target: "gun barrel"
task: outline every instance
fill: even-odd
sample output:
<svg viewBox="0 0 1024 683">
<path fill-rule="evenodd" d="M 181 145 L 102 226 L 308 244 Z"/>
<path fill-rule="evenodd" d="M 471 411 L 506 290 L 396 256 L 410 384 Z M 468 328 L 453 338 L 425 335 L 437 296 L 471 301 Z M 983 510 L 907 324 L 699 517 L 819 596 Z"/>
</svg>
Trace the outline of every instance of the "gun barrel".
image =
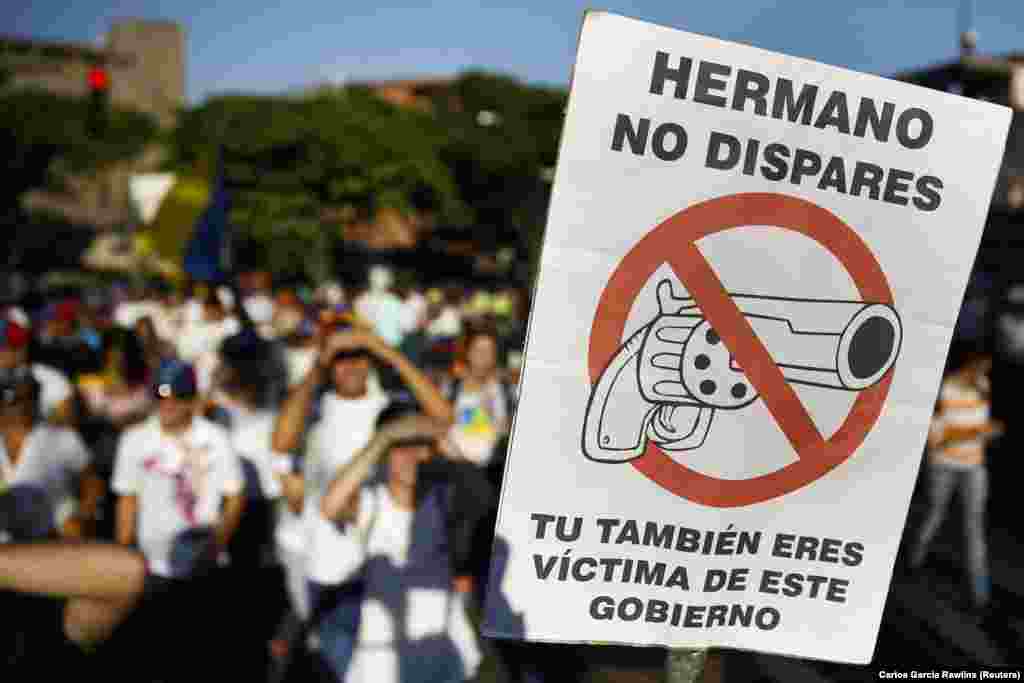
<svg viewBox="0 0 1024 683">
<path fill-rule="evenodd" d="M 895 363 L 902 342 L 902 326 L 896 311 L 888 305 L 862 302 L 787 300 L 735 295 L 738 305 L 786 378 L 791 382 L 849 390 L 861 390 L 876 384 Z"/>
</svg>

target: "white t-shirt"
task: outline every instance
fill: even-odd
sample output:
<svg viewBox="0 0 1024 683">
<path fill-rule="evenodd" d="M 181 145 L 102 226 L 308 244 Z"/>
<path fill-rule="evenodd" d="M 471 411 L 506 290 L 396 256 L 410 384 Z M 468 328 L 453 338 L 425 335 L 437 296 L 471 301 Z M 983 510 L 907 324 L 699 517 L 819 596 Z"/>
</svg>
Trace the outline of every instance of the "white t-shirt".
<svg viewBox="0 0 1024 683">
<path fill-rule="evenodd" d="M 402 342 L 406 332 L 403 325 L 405 317 L 405 307 L 401 299 L 389 291 L 370 291 L 359 297 L 354 304 L 355 311 L 362 318 L 372 323 L 377 334 L 393 347 L 398 347 Z"/>
<path fill-rule="evenodd" d="M 364 487 L 361 493 L 357 525 L 361 533 L 366 535 L 365 589 L 355 650 L 345 679 L 346 683 L 395 683 L 408 680 L 436 681 L 440 683 L 460 683 L 475 676 L 482 657 L 461 599 L 452 591 L 452 572 L 444 539 L 446 534 L 445 513 L 440 501 L 442 490 L 437 487 L 423 499 L 416 511 L 401 509 L 394 502 L 385 484 Z"/>
<path fill-rule="evenodd" d="M 405 299 L 404 304 L 402 326 L 405 333 L 410 333 L 416 330 L 424 319 L 428 308 L 427 298 L 418 292 L 413 292 Z"/>
<path fill-rule="evenodd" d="M 222 341 L 228 337 L 240 331 L 240 325 L 234 317 L 227 317 L 217 322 L 210 322 L 202 320 L 187 324 L 177 340 L 177 351 L 182 360 L 189 362 L 195 362 L 207 355 L 216 354 Z"/>
<path fill-rule="evenodd" d="M 40 384 L 40 394 L 39 399 L 42 416 L 48 418 L 52 416 L 57 407 L 72 395 L 72 387 L 70 381 L 58 370 L 49 366 L 40 364 L 31 364 L 30 369 L 33 377 Z"/>
<path fill-rule="evenodd" d="M 368 444 L 375 432 L 377 419 L 390 402 L 386 395 L 376 391 L 369 391 L 364 397 L 357 399 L 343 399 L 332 391 L 323 396 L 321 405 L 322 417 L 311 430 L 303 464 L 305 488 L 302 517 L 306 548 L 310 558 L 309 571 L 312 578 L 321 580 L 334 574 L 334 567 L 347 564 L 347 556 L 350 545 L 333 526 L 325 531 L 319 512 L 322 497 L 340 469 L 351 461 L 357 452 Z"/>
<path fill-rule="evenodd" d="M 180 570 L 172 566 L 171 557 L 177 540 L 188 530 L 215 526 L 220 518 L 220 509 L 224 497 L 242 493 L 244 482 L 239 463 L 226 430 L 203 418 L 196 417 L 187 431 L 180 435 L 164 435 L 157 417 L 152 417 L 142 424 L 126 431 L 120 439 L 116 456 L 112 487 L 118 495 L 136 495 L 138 499 L 137 533 L 139 546 L 154 574 L 166 577 L 185 576 Z"/>
<path fill-rule="evenodd" d="M 20 457 L 16 463 L 12 463 L 2 440 L 0 440 L 0 481 L 7 486 L 26 484 L 34 485 L 45 491 L 54 515 L 54 521 L 58 529 L 76 511 L 77 481 L 79 476 L 92 460 L 92 455 L 78 435 L 73 431 L 40 423 L 31 431 L 22 446 Z"/>
</svg>

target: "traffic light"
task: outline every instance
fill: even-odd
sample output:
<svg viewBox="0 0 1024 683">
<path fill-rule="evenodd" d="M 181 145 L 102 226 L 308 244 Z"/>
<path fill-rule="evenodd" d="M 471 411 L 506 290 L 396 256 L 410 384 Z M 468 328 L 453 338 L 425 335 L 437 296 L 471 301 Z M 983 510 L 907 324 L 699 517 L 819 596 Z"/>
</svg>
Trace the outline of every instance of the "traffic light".
<svg viewBox="0 0 1024 683">
<path fill-rule="evenodd" d="M 91 136 L 101 136 L 106 132 L 109 114 L 109 93 L 110 83 L 109 74 L 106 69 L 100 66 L 95 66 L 89 69 L 87 77 L 88 93 L 88 131 Z"/>
</svg>

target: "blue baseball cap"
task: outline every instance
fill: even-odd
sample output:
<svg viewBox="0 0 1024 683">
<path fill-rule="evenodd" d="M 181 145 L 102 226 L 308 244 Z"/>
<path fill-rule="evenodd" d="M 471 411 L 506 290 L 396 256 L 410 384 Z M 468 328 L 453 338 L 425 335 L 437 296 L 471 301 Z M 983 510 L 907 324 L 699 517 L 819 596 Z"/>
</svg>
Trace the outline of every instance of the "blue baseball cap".
<svg viewBox="0 0 1024 683">
<path fill-rule="evenodd" d="M 156 374 L 155 389 L 158 398 L 164 398 L 173 397 L 187 399 L 195 398 L 198 393 L 198 385 L 196 372 L 192 365 L 176 360 L 162 360 Z"/>
</svg>

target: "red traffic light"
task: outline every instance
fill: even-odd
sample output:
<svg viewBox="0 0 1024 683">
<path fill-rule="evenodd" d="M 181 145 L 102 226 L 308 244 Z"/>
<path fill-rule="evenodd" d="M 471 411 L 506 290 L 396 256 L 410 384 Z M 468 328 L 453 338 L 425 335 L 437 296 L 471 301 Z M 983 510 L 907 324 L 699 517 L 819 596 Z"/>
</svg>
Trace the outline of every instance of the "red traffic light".
<svg viewBox="0 0 1024 683">
<path fill-rule="evenodd" d="M 108 89 L 109 85 L 109 77 L 107 72 L 105 69 L 98 67 L 94 67 L 89 70 L 87 79 L 90 90 L 95 91 L 104 91 Z"/>
</svg>

